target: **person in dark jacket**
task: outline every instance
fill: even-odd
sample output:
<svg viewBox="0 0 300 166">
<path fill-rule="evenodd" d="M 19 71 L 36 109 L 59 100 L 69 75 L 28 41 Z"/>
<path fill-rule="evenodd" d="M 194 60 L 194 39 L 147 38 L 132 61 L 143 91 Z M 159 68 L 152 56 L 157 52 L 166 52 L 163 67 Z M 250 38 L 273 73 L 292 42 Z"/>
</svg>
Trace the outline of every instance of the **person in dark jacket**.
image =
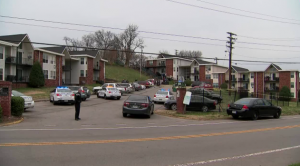
<svg viewBox="0 0 300 166">
<path fill-rule="evenodd" d="M 80 107 L 82 99 L 81 98 L 81 90 L 80 88 L 76 94 L 75 92 L 75 119 L 76 121 L 81 120 L 79 117 L 80 111 Z"/>
</svg>

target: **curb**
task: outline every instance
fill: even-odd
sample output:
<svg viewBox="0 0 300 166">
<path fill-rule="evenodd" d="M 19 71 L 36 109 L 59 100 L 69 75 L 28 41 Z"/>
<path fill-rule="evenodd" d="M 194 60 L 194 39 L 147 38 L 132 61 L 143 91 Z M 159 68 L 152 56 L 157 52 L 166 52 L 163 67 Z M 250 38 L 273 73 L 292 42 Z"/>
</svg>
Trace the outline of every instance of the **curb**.
<svg viewBox="0 0 300 166">
<path fill-rule="evenodd" d="M 0 124 L 0 127 L 12 125 L 20 123 L 24 120 L 24 117 L 21 118 L 21 119 L 14 122 L 7 123 L 3 124 Z"/>
</svg>

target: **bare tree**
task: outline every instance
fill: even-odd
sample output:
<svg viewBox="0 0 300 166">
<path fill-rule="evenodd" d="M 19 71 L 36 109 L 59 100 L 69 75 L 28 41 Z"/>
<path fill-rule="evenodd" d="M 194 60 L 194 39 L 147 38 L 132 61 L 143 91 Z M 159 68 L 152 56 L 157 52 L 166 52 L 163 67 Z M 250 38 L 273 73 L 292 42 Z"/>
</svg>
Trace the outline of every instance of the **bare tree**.
<svg viewBox="0 0 300 166">
<path fill-rule="evenodd" d="M 170 53 L 166 50 L 163 50 L 159 51 L 159 54 L 168 54 Z"/>
<path fill-rule="evenodd" d="M 178 56 L 183 57 L 199 58 L 201 58 L 202 54 L 202 52 L 200 51 L 191 51 L 181 50 L 178 54 Z"/>
<path fill-rule="evenodd" d="M 82 42 L 81 42 L 84 47 L 88 47 L 84 49 L 87 50 L 89 49 L 87 48 L 94 48 L 95 47 L 94 36 L 93 34 L 87 34 L 89 35 L 84 35 L 82 38 Z"/>
<path fill-rule="evenodd" d="M 132 53 L 138 48 L 139 48 L 144 45 L 144 40 L 138 37 L 139 33 L 138 32 L 138 26 L 134 25 L 129 25 L 127 29 L 120 35 L 120 42 L 122 50 L 126 51 L 125 52 L 125 56 L 126 58 L 125 65 L 128 66 L 129 66 L 130 59 L 132 58 Z"/>
<path fill-rule="evenodd" d="M 82 42 L 76 39 L 72 39 L 68 37 L 64 37 L 63 40 L 65 41 L 66 45 L 67 46 L 69 50 L 73 51 L 77 51 L 82 49 L 79 47 L 82 47 Z"/>
</svg>

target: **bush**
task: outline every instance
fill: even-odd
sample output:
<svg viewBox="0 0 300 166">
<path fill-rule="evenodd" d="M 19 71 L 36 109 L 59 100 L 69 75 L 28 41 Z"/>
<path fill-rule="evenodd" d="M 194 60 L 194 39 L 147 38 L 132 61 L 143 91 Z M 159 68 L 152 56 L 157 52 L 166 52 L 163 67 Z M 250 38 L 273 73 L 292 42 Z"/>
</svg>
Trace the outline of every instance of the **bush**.
<svg viewBox="0 0 300 166">
<path fill-rule="evenodd" d="M 11 99 L 11 114 L 14 116 L 21 117 L 23 112 L 24 112 L 24 99 L 21 97 L 12 96 Z"/>
<path fill-rule="evenodd" d="M 0 123 L 2 120 L 2 115 L 3 113 L 1 105 L 0 106 Z"/>
<path fill-rule="evenodd" d="M 96 81 L 97 84 L 103 85 L 104 83 L 104 81 L 102 80 Z"/>
<path fill-rule="evenodd" d="M 190 79 L 187 79 L 183 82 L 187 85 L 185 86 L 191 86 L 192 82 Z"/>
<path fill-rule="evenodd" d="M 41 66 L 39 62 L 35 62 L 32 67 L 29 78 L 29 84 L 31 87 L 35 87 L 35 88 L 44 86 L 45 82 L 44 74 Z"/>
<path fill-rule="evenodd" d="M 229 86 L 225 83 L 221 84 L 220 88 L 221 86 L 221 89 L 227 89 L 228 87 Z"/>
<path fill-rule="evenodd" d="M 291 97 L 290 87 L 289 89 L 287 86 L 283 86 L 279 93 L 279 100 L 284 101 L 290 101 Z"/>
</svg>

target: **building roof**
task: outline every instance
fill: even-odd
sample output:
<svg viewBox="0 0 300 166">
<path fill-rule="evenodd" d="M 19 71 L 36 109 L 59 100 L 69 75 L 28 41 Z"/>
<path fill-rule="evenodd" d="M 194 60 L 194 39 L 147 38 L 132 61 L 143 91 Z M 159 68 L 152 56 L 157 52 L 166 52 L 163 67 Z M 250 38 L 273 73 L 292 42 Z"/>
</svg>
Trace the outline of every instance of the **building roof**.
<svg viewBox="0 0 300 166">
<path fill-rule="evenodd" d="M 248 69 L 236 66 L 232 66 L 232 68 L 238 72 L 249 72 L 249 70 Z"/>
<path fill-rule="evenodd" d="M 211 62 L 205 61 L 204 60 L 197 58 L 199 59 L 195 59 L 195 61 L 196 61 L 200 64 L 216 64 Z"/>
<path fill-rule="evenodd" d="M 88 50 L 84 51 L 69 51 L 70 55 L 89 55 L 95 58 L 97 55 L 99 51 L 97 50 Z"/>
<path fill-rule="evenodd" d="M 10 35 L 0 36 L 0 40 L 11 43 L 18 44 L 23 41 L 23 39 L 28 35 L 26 34 L 18 34 L 14 35 Z"/>
<path fill-rule="evenodd" d="M 283 70 L 277 65 L 272 63 L 273 66 L 278 70 Z"/>
<path fill-rule="evenodd" d="M 61 54 L 63 54 L 64 51 L 66 47 L 64 46 L 60 46 L 62 47 L 43 47 L 39 49 L 41 49 L 53 52 Z"/>
</svg>

